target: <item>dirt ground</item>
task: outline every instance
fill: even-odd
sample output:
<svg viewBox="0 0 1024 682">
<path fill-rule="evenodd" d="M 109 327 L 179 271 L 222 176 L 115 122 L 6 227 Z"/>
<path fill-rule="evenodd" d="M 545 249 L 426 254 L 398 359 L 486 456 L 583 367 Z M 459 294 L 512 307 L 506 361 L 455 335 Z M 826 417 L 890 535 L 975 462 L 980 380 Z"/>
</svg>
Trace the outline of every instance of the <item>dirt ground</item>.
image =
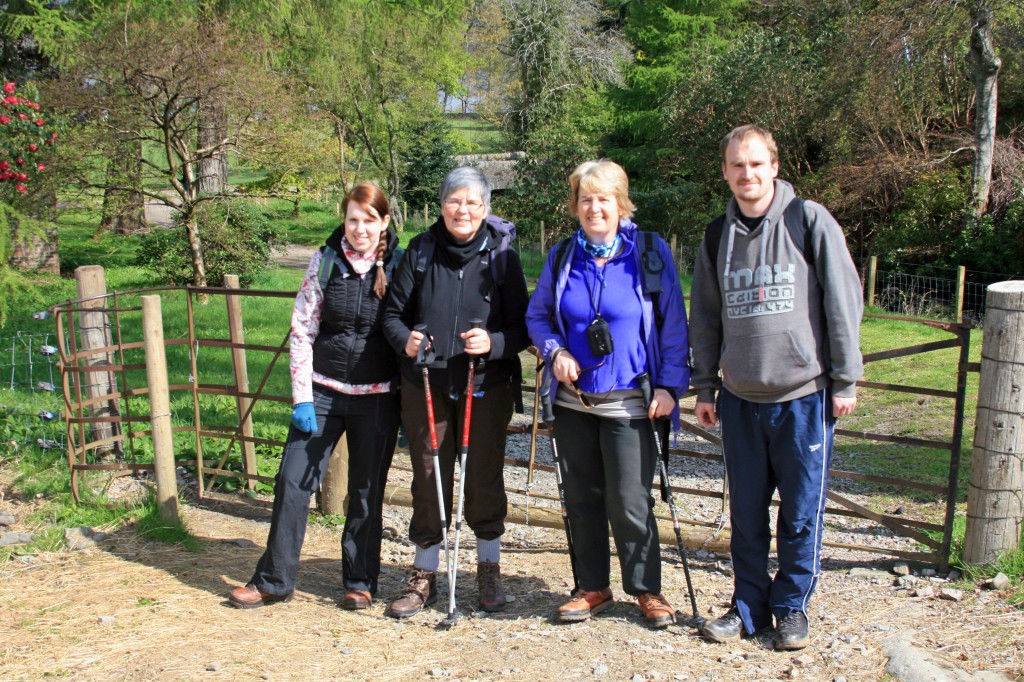
<svg viewBox="0 0 1024 682">
<path fill-rule="evenodd" d="M 415 551 L 404 538 L 409 509 L 387 506 L 380 597 L 368 611 L 348 612 L 340 609 L 339 530 L 310 525 L 302 556 L 298 590 L 293 602 L 245 611 L 227 606 L 226 592 L 246 582 L 265 544 L 269 515 L 267 500 L 251 501 L 239 496 L 221 496 L 185 506 L 183 515 L 192 533 L 207 543 L 199 554 L 141 539 L 130 529 L 120 529 L 96 549 L 14 557 L 0 565 L 0 679 L 63 678 L 77 680 L 254 680 L 760 680 L 885 680 L 884 641 L 910 630 L 918 647 L 937 652 L 963 671 L 990 670 L 1018 678 L 1024 667 L 1024 613 L 1007 606 L 996 592 L 966 590 L 961 601 L 941 599 L 942 579 L 919 578 L 916 585 L 934 587 L 934 597 L 917 597 L 911 588 L 895 587 L 891 559 L 826 550 L 824 574 L 811 607 L 812 646 L 803 652 L 773 652 L 767 636 L 725 646 L 706 643 L 684 624 L 657 631 L 645 627 L 636 604 L 622 593 L 616 568 L 612 578 L 618 605 L 590 622 L 570 625 L 556 624 L 551 615 L 568 593 L 571 577 L 562 533 L 533 526 L 511 525 L 504 538 L 503 571 L 511 603 L 503 614 L 476 613 L 475 560 L 471 534 L 461 557 L 456 589 L 461 617 L 450 631 L 438 628 L 446 609 L 445 599 L 412 619 L 399 622 L 384 616 L 386 602 L 399 593 Z M 691 559 L 701 613 L 721 613 L 732 589 L 728 559 L 704 553 Z M 665 594 L 678 609 L 687 610 L 685 581 L 673 547 L 663 547 Z M 34 503 L 11 498 L 10 493 L 0 504 L 22 520 Z M 879 570 L 863 578 L 848 574 L 854 567 Z M 11 530 L 31 533 L 34 529 L 17 524 Z"/>
</svg>

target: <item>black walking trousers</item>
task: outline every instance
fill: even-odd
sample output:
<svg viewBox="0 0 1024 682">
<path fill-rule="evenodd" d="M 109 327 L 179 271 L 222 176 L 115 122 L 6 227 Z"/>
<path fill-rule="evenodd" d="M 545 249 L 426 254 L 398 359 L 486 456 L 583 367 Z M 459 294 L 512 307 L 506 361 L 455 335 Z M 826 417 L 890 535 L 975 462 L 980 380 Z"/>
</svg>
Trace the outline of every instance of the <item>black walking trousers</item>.
<svg viewBox="0 0 1024 682">
<path fill-rule="evenodd" d="M 622 419 L 604 418 L 556 405 L 554 431 L 563 473 L 563 486 L 575 553 L 577 575 L 582 589 L 595 592 L 609 586 L 610 571 L 609 524 L 616 544 L 624 591 L 631 596 L 661 592 L 660 544 L 651 491 L 658 456 L 649 419 Z"/>
<path fill-rule="evenodd" d="M 291 426 L 276 481 L 274 504 L 266 551 L 259 561 L 251 583 L 261 591 L 276 595 L 286 595 L 294 591 L 301 548 L 304 540 L 311 496 L 319 488 L 331 454 L 342 435 L 347 434 L 349 455 L 348 470 L 348 503 L 342 540 L 343 582 L 346 590 L 360 590 L 376 594 L 380 565 L 383 494 L 396 443 L 399 420 L 399 397 L 395 394 L 347 395 L 314 384 L 314 405 L 318 428 L 314 434 L 305 434 Z"/>
</svg>

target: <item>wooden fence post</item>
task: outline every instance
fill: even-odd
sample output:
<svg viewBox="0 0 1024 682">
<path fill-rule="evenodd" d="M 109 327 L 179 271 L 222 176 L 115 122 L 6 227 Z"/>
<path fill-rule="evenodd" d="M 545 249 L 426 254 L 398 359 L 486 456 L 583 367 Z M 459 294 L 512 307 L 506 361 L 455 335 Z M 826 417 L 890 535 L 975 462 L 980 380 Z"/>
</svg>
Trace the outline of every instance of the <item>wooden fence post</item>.
<svg viewBox="0 0 1024 682">
<path fill-rule="evenodd" d="M 877 262 L 877 256 L 871 256 L 869 260 L 867 283 L 867 302 L 869 306 L 875 306 Z"/>
<path fill-rule="evenodd" d="M 243 455 L 244 469 L 247 474 L 253 475 L 258 474 L 258 470 L 253 440 L 244 440 L 254 438 L 253 424 L 249 407 L 252 401 L 249 397 L 238 396 L 236 401 L 240 423 L 241 433 L 243 437 L 240 441 Z M 244 333 L 241 303 L 241 296 L 227 295 L 226 299 L 230 341 L 234 344 L 244 344 Z M 236 390 L 245 393 L 249 393 L 246 352 L 244 348 L 232 348 L 232 359 Z M 226 288 L 240 289 L 239 276 L 231 274 L 224 274 L 224 284 Z M 250 479 L 245 482 L 248 489 L 255 489 L 256 480 Z"/>
<path fill-rule="evenodd" d="M 1001 554 L 1015 549 L 1019 543 L 1024 519 L 1024 395 L 1024 383 L 1024 281 L 994 283 L 987 290 L 985 319 L 974 444 L 968 492 L 966 532 L 964 542 L 964 561 L 970 564 L 990 563 Z"/>
<path fill-rule="evenodd" d="M 963 310 L 965 293 L 966 277 L 966 271 L 965 266 L 958 266 L 957 273 L 956 297 L 955 320 L 957 324 L 963 323 Z"/>
<path fill-rule="evenodd" d="M 429 223 L 428 204 L 424 204 L 423 216 L 424 218 L 424 228 L 429 227 Z"/>
<path fill-rule="evenodd" d="M 543 260 L 546 254 L 545 251 L 546 240 L 545 229 L 545 224 L 542 219 L 540 222 L 540 239 L 539 243 L 540 247 L 539 252 L 540 250 L 541 259 Z"/>
<path fill-rule="evenodd" d="M 104 309 L 107 305 L 104 267 L 93 265 L 76 267 L 75 273 L 77 296 L 83 309 Z M 84 352 L 111 346 L 111 337 L 108 327 L 108 315 L 101 310 L 94 312 L 83 312 L 79 313 L 80 350 Z M 120 454 L 124 451 L 119 441 L 112 440 L 121 431 L 113 421 L 101 421 L 92 422 L 90 430 L 93 441 L 108 441 L 94 449 L 98 459 L 108 456 L 113 452 Z M 86 396 L 91 399 L 113 394 L 115 384 L 110 371 L 86 372 L 82 376 Z M 118 406 L 114 399 L 97 403 L 89 409 L 89 416 L 95 418 L 109 418 L 119 414 Z M 111 361 L 110 352 L 86 356 L 81 363 L 86 366 L 109 365 Z"/>
<path fill-rule="evenodd" d="M 677 248 L 678 240 L 676 234 L 672 234 L 670 238 L 670 246 L 673 262 L 676 267 L 678 274 L 679 270 L 679 260 L 677 254 Z"/>
<path fill-rule="evenodd" d="M 160 515 L 162 519 L 175 522 L 179 521 L 176 475 L 173 444 L 161 300 L 158 295 L 141 296 L 144 345 L 150 404 L 150 419 L 154 452 L 154 471 Z"/>
<path fill-rule="evenodd" d="M 320 510 L 325 515 L 345 515 L 347 510 L 348 466 L 349 453 L 347 443 L 347 435 L 343 435 L 339 440 L 332 454 L 321 486 L 320 497 Z"/>
</svg>

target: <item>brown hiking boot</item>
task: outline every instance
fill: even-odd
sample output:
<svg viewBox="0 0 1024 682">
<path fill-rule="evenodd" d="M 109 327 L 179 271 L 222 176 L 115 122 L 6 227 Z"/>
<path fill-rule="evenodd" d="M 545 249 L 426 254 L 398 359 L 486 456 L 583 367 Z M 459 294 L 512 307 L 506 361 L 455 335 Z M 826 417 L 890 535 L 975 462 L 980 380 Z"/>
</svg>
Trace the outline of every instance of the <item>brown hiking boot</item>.
<svg viewBox="0 0 1024 682">
<path fill-rule="evenodd" d="M 675 622 L 675 610 L 661 594 L 646 593 L 637 598 L 649 626 L 653 628 L 663 628 Z"/>
<path fill-rule="evenodd" d="M 400 619 L 409 617 L 419 612 L 423 607 L 428 606 L 436 602 L 437 597 L 435 572 L 418 569 L 414 569 L 409 579 L 404 593 L 390 604 L 387 615 Z"/>
<path fill-rule="evenodd" d="M 572 598 L 558 609 L 558 619 L 563 622 L 577 622 L 589 619 L 592 615 L 596 615 L 611 607 L 614 603 L 611 589 L 607 588 L 597 591 L 589 591 L 579 588 L 573 593 Z"/>
<path fill-rule="evenodd" d="M 477 579 L 479 598 L 479 605 L 482 610 L 489 613 L 499 612 L 505 609 L 507 602 L 506 596 L 501 584 L 500 567 L 498 563 L 482 562 L 478 564 Z"/>
</svg>

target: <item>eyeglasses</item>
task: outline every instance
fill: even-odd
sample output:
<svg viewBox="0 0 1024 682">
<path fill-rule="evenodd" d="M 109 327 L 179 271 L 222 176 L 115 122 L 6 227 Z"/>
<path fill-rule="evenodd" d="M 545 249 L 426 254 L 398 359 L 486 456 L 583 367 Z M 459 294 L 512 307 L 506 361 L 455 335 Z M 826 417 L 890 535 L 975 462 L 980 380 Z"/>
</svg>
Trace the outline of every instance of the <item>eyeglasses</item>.
<svg viewBox="0 0 1024 682">
<path fill-rule="evenodd" d="M 577 394 L 577 397 L 582 406 L 587 409 L 592 409 L 593 405 L 581 390 L 577 379 L 571 382 L 571 386 Z M 601 361 L 600 363 L 586 368 L 582 368 L 579 372 L 580 375 L 587 371 L 593 370 L 604 365 L 606 361 Z"/>
<path fill-rule="evenodd" d="M 469 211 L 472 212 L 478 211 L 484 205 L 481 201 L 473 199 L 460 199 L 450 198 L 444 201 L 444 207 L 448 210 L 453 211 L 457 211 L 462 207 L 463 203 Z"/>
</svg>

